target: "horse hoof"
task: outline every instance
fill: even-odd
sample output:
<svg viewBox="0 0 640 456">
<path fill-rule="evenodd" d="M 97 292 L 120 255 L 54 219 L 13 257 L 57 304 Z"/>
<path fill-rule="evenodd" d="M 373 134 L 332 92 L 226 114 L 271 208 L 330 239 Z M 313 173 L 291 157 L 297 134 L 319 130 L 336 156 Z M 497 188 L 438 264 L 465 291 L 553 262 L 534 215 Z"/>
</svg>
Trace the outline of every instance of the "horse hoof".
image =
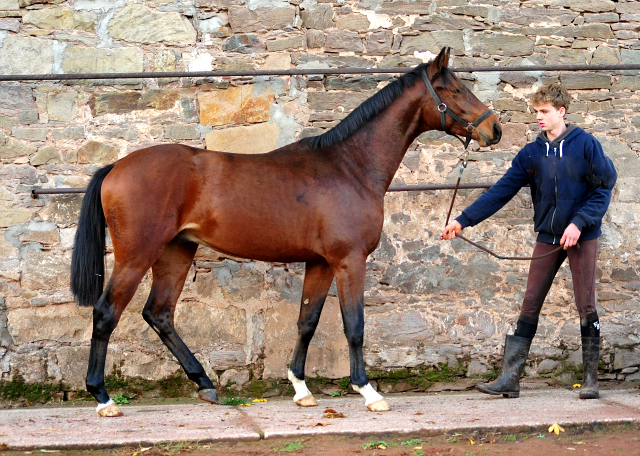
<svg viewBox="0 0 640 456">
<path fill-rule="evenodd" d="M 317 406 L 318 404 L 316 400 L 313 395 L 308 395 L 300 399 L 293 401 L 299 406 L 304 407 L 308 407 Z"/>
<path fill-rule="evenodd" d="M 198 396 L 201 400 L 214 404 L 219 404 L 220 402 L 217 393 L 218 392 L 214 389 L 205 389 L 198 391 Z"/>
<path fill-rule="evenodd" d="M 380 399 L 380 400 L 374 402 L 368 405 L 367 406 L 368 409 L 373 412 L 378 412 L 389 411 L 390 407 L 388 403 L 384 399 Z"/>
<path fill-rule="evenodd" d="M 102 417 L 118 417 L 123 416 L 123 414 L 120 408 L 115 404 L 111 404 L 104 407 L 99 410 L 98 409 L 98 414 Z"/>
</svg>

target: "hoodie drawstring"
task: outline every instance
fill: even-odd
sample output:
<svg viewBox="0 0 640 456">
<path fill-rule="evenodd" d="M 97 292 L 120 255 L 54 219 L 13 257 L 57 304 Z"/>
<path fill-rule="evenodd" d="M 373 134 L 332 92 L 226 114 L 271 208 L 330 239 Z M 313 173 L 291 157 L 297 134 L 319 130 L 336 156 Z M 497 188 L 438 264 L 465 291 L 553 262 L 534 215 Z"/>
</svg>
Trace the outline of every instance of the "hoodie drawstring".
<svg viewBox="0 0 640 456">
<path fill-rule="evenodd" d="M 564 157 L 563 156 L 563 144 L 565 140 L 562 140 L 560 144 L 559 151 L 560 149 L 560 158 Z"/>
<path fill-rule="evenodd" d="M 544 143 L 546 144 L 546 151 L 547 149 L 546 155 L 548 158 L 549 152 L 549 148 L 550 146 L 548 142 Z"/>
</svg>

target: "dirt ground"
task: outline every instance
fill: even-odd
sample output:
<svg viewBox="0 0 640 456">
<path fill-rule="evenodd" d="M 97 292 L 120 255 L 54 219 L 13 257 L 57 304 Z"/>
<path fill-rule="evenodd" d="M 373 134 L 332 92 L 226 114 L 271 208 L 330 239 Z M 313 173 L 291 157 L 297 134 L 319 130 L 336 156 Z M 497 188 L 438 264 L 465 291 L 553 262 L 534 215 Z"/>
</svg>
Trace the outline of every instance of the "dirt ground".
<svg viewBox="0 0 640 456">
<path fill-rule="evenodd" d="M 235 456 L 284 455 L 289 454 L 309 456 L 344 456 L 348 455 L 377 456 L 451 456 L 528 455 L 552 456 L 585 454 L 590 456 L 621 455 L 629 456 L 640 455 L 640 423 L 605 425 L 599 424 L 568 428 L 556 435 L 545 429 L 533 429 L 512 434 L 492 432 L 462 434 L 458 433 L 433 436 L 419 435 L 392 435 L 371 437 L 337 436 L 325 436 L 295 439 L 273 439 L 247 442 L 241 441 L 217 443 L 188 442 L 144 447 L 123 447 L 110 449 L 70 450 L 0 451 L 0 456 L 17 456 L 52 453 L 56 456 L 213 456 L 224 455 Z"/>
</svg>

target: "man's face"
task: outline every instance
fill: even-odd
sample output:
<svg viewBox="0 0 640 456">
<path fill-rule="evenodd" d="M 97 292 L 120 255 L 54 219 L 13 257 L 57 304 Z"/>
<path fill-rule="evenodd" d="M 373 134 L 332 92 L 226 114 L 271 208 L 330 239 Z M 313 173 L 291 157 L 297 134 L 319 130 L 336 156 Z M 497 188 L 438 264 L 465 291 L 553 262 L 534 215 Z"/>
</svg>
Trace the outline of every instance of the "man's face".
<svg viewBox="0 0 640 456">
<path fill-rule="evenodd" d="M 543 131 L 553 131 L 562 125 L 566 111 L 564 107 L 557 109 L 550 103 L 542 103 L 544 104 L 534 105 L 537 120 L 540 126 Z"/>
</svg>

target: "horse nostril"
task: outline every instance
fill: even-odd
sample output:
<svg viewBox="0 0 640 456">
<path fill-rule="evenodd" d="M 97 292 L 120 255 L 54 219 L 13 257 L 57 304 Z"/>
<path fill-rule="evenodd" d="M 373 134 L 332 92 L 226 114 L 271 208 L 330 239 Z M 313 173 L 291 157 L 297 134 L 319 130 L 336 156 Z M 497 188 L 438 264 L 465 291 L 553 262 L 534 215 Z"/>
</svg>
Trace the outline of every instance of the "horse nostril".
<svg viewBox="0 0 640 456">
<path fill-rule="evenodd" d="M 502 130 L 499 124 L 498 123 L 494 123 L 493 125 L 494 141 L 495 139 L 496 143 L 500 141 L 502 133 Z"/>
</svg>

